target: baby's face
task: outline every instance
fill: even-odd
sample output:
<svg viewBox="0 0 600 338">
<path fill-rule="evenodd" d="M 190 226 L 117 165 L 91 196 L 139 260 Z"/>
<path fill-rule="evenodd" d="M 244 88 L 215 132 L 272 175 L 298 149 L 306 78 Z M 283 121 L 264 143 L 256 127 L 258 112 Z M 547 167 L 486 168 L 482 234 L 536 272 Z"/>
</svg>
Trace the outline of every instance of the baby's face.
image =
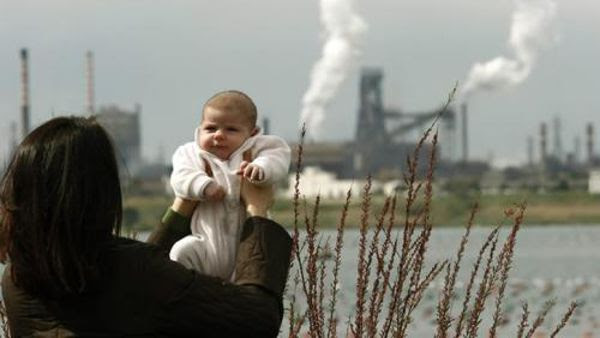
<svg viewBox="0 0 600 338">
<path fill-rule="evenodd" d="M 227 113 L 211 107 L 206 107 L 203 115 L 203 120 L 200 126 L 199 145 L 201 148 L 215 155 L 223 160 L 228 160 L 231 154 L 236 150 L 251 136 L 256 133 L 256 129 L 242 113 Z"/>
</svg>

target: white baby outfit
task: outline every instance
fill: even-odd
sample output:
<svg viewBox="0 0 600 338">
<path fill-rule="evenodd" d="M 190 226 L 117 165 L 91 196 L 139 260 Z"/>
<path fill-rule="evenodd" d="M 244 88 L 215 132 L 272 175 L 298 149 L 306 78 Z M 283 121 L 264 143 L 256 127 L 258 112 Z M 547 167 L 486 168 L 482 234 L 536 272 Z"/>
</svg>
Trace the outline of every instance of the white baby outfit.
<svg viewBox="0 0 600 338">
<path fill-rule="evenodd" d="M 190 142 L 178 147 L 173 156 L 173 171 L 171 175 L 171 185 L 176 196 L 200 201 L 192 216 L 191 223 L 191 235 L 183 238 L 174 244 L 169 255 L 171 259 L 200 272 L 228 280 L 232 278 L 241 228 L 246 216 L 245 209 L 240 199 L 240 187 L 241 177 L 237 173 L 243 158 L 243 153 L 250 149 L 253 163 L 264 169 L 264 179 L 257 184 L 270 184 L 285 177 L 289 170 L 291 151 L 286 142 L 277 136 L 257 134 L 249 138 L 236 150 L 231 155 L 228 160 L 223 160 L 199 147 L 197 142 L 199 130 L 196 130 L 196 142 Z M 204 200 L 204 189 L 212 180 L 223 187 L 226 193 L 224 200 L 216 202 Z M 210 166 L 213 175 L 212 179 L 207 173 L 206 164 Z"/>
</svg>

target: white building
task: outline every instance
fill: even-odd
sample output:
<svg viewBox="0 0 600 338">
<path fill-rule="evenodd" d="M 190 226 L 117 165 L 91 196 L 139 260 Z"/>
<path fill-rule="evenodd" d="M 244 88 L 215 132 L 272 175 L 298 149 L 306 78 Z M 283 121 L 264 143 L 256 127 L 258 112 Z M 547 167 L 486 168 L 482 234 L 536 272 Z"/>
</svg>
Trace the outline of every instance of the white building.
<svg viewBox="0 0 600 338">
<path fill-rule="evenodd" d="M 588 186 L 588 190 L 590 194 L 600 194 L 600 170 L 591 170 L 589 176 Z"/>
<path fill-rule="evenodd" d="M 299 189 L 301 196 L 310 198 L 319 195 L 325 199 L 345 199 L 349 189 L 352 189 L 352 196 L 356 197 L 360 195 L 367 180 L 338 180 L 333 173 L 326 172 L 316 167 L 305 167 L 300 176 L 300 180 Z M 295 185 L 296 183 L 295 174 L 291 174 L 288 179 L 289 183 L 286 196 L 293 198 L 295 193 Z M 380 183 L 376 182 L 372 182 L 372 191 L 379 190 Z"/>
</svg>

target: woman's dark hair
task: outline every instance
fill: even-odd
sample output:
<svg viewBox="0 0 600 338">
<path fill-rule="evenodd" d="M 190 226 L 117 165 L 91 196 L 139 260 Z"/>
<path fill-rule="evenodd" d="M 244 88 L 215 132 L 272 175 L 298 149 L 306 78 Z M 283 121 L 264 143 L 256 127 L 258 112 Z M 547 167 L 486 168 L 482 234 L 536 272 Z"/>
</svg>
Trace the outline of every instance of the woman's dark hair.
<svg viewBox="0 0 600 338">
<path fill-rule="evenodd" d="M 0 258 L 3 262 L 8 259 L 15 284 L 32 294 L 50 298 L 85 292 L 99 275 L 100 248 L 105 241 L 120 232 L 122 213 L 121 193 L 118 169 L 112 144 L 107 133 L 93 118 L 75 117 L 59 117 L 48 121 L 31 132 L 17 148 L 0 185 Z"/>
</svg>

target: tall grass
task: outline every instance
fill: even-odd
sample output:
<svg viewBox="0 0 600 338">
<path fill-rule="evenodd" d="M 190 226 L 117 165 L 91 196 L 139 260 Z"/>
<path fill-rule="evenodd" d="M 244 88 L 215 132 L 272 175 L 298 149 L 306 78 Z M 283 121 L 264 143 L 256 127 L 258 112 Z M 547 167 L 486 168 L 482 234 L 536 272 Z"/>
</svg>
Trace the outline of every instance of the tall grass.
<svg viewBox="0 0 600 338">
<path fill-rule="evenodd" d="M 305 129 L 301 133 L 298 152 L 294 201 L 294 260 L 291 264 L 295 273 L 288 283 L 287 317 L 289 321 L 288 337 L 411 337 L 410 325 L 426 291 L 437 277 L 443 278 L 435 312 L 435 337 L 496 337 L 505 315 L 502 306 L 512 264 L 517 237 L 525 215 L 526 206 L 523 202 L 505 211 L 503 220 L 492 229 L 480 248 L 470 271 L 463 298 L 457 299 L 456 284 L 471 231 L 478 212 L 477 203 L 473 206 L 454 259 L 435 262 L 427 266 L 426 262 L 433 225 L 431 211 L 438 144 L 438 133 L 435 129 L 439 115 L 420 139 L 412 153 L 406 158 L 408 168 L 403 178 L 407 188 L 406 196 L 389 196 L 380 211 L 375 212 L 371 205 L 371 180 L 369 176 L 361 192 L 358 250 L 356 252 L 356 283 L 354 308 L 343 313 L 338 308 L 339 277 L 346 220 L 353 191 L 349 190 L 339 216 L 331 260 L 319 259 L 330 246 L 329 240 L 318 235 L 320 196 L 316 197 L 311 207 L 299 190 L 299 185 Z M 537 317 L 530 324 L 528 304 L 524 303 L 522 317 L 514 332 L 516 337 L 531 337 L 543 322 L 554 303 L 548 302 Z M 564 327 L 578 304 L 572 303 L 552 332 L 552 338 Z M 500 239 L 500 229 L 507 222 L 511 229 L 505 239 Z M 447 110 L 456 90 L 455 86 L 441 112 Z M 487 327 L 482 327 L 483 316 L 491 313 Z M 347 318 L 344 332 L 337 332 L 344 325 L 336 318 Z M 419 157 L 429 148 L 427 159 Z M 297 293 L 306 301 L 301 305 Z M 424 173 L 420 169 L 423 165 L 427 168 Z"/>
</svg>

